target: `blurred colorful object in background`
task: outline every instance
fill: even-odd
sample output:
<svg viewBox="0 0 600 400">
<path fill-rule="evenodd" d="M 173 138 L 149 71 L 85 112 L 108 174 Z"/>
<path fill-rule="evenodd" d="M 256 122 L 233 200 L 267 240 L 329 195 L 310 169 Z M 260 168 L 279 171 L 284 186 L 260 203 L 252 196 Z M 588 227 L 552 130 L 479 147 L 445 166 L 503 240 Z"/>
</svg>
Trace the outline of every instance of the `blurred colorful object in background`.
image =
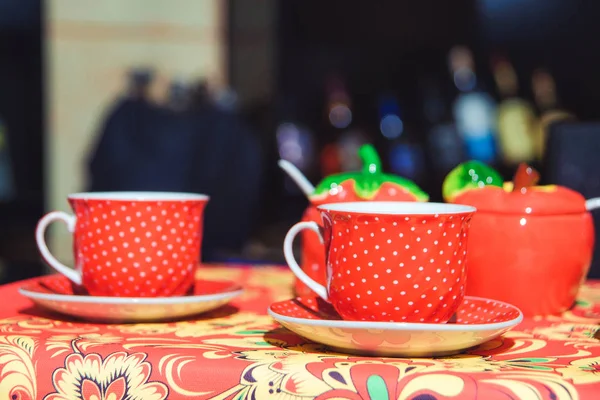
<svg viewBox="0 0 600 400">
<path fill-rule="evenodd" d="M 534 158 L 533 138 L 536 119 L 532 105 L 518 96 L 519 88 L 516 74 L 512 65 L 506 58 L 497 56 L 492 59 L 492 68 L 497 87 L 502 100 L 499 105 L 497 115 L 498 139 L 503 160 L 510 165 L 515 165 L 521 162 L 528 162 Z"/>
<path fill-rule="evenodd" d="M 311 134 L 307 129 L 292 122 L 287 122 L 279 125 L 276 134 L 280 158 L 291 162 L 302 171 L 306 170 L 310 165 L 313 160 L 314 150 L 314 146 Z"/>
<path fill-rule="evenodd" d="M 460 92 L 454 103 L 454 115 L 458 132 L 463 140 L 467 157 L 486 162 L 492 162 L 496 159 L 495 130 L 496 120 L 495 105 L 493 99 L 487 92 L 483 91 L 478 83 L 474 67 L 472 52 L 466 46 L 456 46 L 449 52 L 449 63 L 456 87 Z"/>
<path fill-rule="evenodd" d="M 380 98 L 378 110 L 379 114 L 379 126 L 381 134 L 388 139 L 395 139 L 401 136 L 404 131 L 404 124 L 400 115 L 400 109 L 397 98 L 391 95 L 385 95 Z"/>
<path fill-rule="evenodd" d="M 401 143 L 392 144 L 389 154 L 390 167 L 393 172 L 409 179 L 418 181 L 424 168 L 424 156 L 422 147 L 417 144 Z"/>
<path fill-rule="evenodd" d="M 347 91 L 341 78 L 337 76 L 333 76 L 329 78 L 326 89 L 328 101 L 328 117 L 331 125 L 339 129 L 347 128 L 351 124 L 353 117 L 351 109 L 351 101 Z"/>
<path fill-rule="evenodd" d="M 536 126 L 533 132 L 533 142 L 535 154 L 538 160 L 542 160 L 545 152 L 549 125 L 562 120 L 574 120 L 575 116 L 561 107 L 557 93 L 554 79 L 550 73 L 545 69 L 539 68 L 534 71 L 532 75 L 532 88 L 536 104 L 540 112 L 540 116 Z"/>
<path fill-rule="evenodd" d="M 367 139 L 361 131 L 357 129 L 351 129 L 342 134 L 338 142 L 338 148 L 341 171 L 354 171 L 360 169 L 362 165 L 362 162 L 358 154 L 358 150 L 363 144 L 367 143 Z"/>
</svg>

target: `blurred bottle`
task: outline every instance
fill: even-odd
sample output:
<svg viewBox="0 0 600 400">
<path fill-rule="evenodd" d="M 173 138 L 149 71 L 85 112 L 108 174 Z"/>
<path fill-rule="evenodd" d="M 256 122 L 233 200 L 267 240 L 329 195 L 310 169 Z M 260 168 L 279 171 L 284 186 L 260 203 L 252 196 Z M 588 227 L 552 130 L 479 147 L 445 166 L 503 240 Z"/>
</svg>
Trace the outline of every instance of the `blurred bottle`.
<svg viewBox="0 0 600 400">
<path fill-rule="evenodd" d="M 8 135 L 5 124 L 0 119 L 0 202 L 6 202 L 12 200 L 15 195 L 15 190 L 11 160 L 8 139 Z"/>
<path fill-rule="evenodd" d="M 349 151 L 342 151 L 341 146 L 344 144 L 342 140 L 344 132 L 352 131 L 353 116 L 351 99 L 349 94 L 342 79 L 339 75 L 332 75 L 327 79 L 325 90 L 326 90 L 325 115 L 324 126 L 322 130 L 324 138 L 327 143 L 321 151 L 320 156 L 322 176 L 338 173 L 342 171 L 353 163 L 348 158 Z"/>
<path fill-rule="evenodd" d="M 334 132 L 339 132 L 342 130 L 349 128 L 353 120 L 352 105 L 350 96 L 342 78 L 337 75 L 329 77 L 326 84 L 326 112 L 328 124 L 329 125 L 334 128 Z M 335 134 L 333 135 L 336 137 L 339 135 Z"/>
<path fill-rule="evenodd" d="M 414 141 L 404 140 L 396 140 L 391 145 L 389 152 L 389 158 L 390 170 L 394 173 L 402 176 L 413 181 L 423 187 L 425 169 L 424 154 L 424 150 L 422 144 Z"/>
<path fill-rule="evenodd" d="M 471 51 L 466 46 L 456 46 L 449 52 L 449 62 L 454 84 L 459 93 L 455 100 L 453 107 L 453 112 L 458 132 L 463 141 L 466 157 L 488 163 L 494 163 L 496 156 L 496 145 L 495 141 L 496 115 L 495 103 L 490 95 L 483 90 L 483 86 L 478 82 Z"/>
<path fill-rule="evenodd" d="M 329 81 L 328 85 L 329 95 L 328 117 L 330 125 L 334 128 L 331 135 L 335 138 L 335 146 L 337 149 L 337 157 L 339 164 L 339 170 L 343 172 L 356 171 L 362 169 L 362 163 L 358 155 L 358 151 L 361 146 L 367 142 L 367 138 L 364 129 L 358 124 L 350 93 L 342 79 L 337 76 Z"/>
<path fill-rule="evenodd" d="M 330 175 L 339 173 L 341 170 L 341 164 L 339 148 L 337 143 L 326 143 L 323 147 L 320 152 L 320 156 L 321 176 L 325 177 Z"/>
<path fill-rule="evenodd" d="M 367 143 L 367 138 L 362 130 L 353 127 L 342 132 L 337 142 L 338 157 L 341 171 L 356 171 L 361 169 L 362 163 L 358 154 L 358 150 L 362 145 Z"/>
<path fill-rule="evenodd" d="M 423 88 L 423 112 L 426 122 L 428 134 L 427 135 L 427 146 L 434 174 L 437 176 L 444 176 L 454 167 L 463 161 L 463 155 L 462 142 L 458 134 L 455 123 L 452 116 L 452 111 L 447 105 L 439 87 L 432 82 L 426 82 Z"/>
<path fill-rule="evenodd" d="M 419 140 L 419 136 L 414 128 L 412 127 L 404 120 L 399 102 L 395 96 L 391 94 L 384 94 L 380 96 L 378 107 L 380 133 L 389 141 L 389 148 L 388 159 L 391 172 L 405 177 L 420 183 L 424 176 L 424 154 L 423 147 Z"/>
<path fill-rule="evenodd" d="M 532 88 L 536 105 L 540 113 L 540 117 L 534 131 L 534 139 L 533 139 L 535 155 L 538 160 L 542 160 L 544 155 L 548 129 L 549 125 L 557 121 L 577 118 L 573 114 L 563 109 L 558 98 L 554 79 L 550 73 L 543 69 L 536 69 L 532 76 Z"/>
<path fill-rule="evenodd" d="M 518 97 L 519 88 L 518 81 L 514 68 L 506 58 L 498 56 L 493 58 L 492 63 L 493 74 L 501 99 L 498 109 L 498 139 L 501 155 L 506 164 L 513 165 L 523 162 L 531 162 L 534 157 L 534 149 L 533 140 L 536 118 L 534 111 L 530 103 Z"/>
<path fill-rule="evenodd" d="M 379 127 L 380 132 L 387 140 L 395 140 L 401 138 L 405 130 L 405 124 L 402 118 L 399 104 L 397 98 L 391 94 L 380 95 L 378 107 Z"/>
</svg>

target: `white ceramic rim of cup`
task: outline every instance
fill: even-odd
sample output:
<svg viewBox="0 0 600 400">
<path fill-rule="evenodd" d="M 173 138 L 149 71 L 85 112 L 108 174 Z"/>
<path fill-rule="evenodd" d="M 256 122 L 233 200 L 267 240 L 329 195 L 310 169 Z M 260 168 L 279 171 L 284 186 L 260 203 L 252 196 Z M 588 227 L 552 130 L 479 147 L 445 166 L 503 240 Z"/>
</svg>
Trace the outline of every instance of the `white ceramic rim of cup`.
<svg viewBox="0 0 600 400">
<path fill-rule="evenodd" d="M 113 192 L 84 192 L 71 194 L 66 197 L 70 200 L 97 200 L 120 201 L 136 201 L 140 202 L 161 201 L 165 202 L 170 201 L 205 201 L 209 200 L 209 195 L 181 192 L 164 192 L 142 191 L 115 191 Z"/>
<path fill-rule="evenodd" d="M 336 328 L 345 329 L 382 329 L 396 331 L 410 331 L 414 330 L 427 331 L 475 331 L 498 330 L 512 327 L 522 322 L 524 317 L 520 309 L 513 305 L 508 303 L 480 297 L 470 296 L 465 296 L 465 299 L 472 299 L 486 301 L 493 301 L 494 303 L 504 305 L 518 311 L 519 315 L 514 319 L 502 322 L 464 324 L 444 323 L 423 323 L 401 322 L 367 321 L 341 320 L 317 319 L 312 319 L 286 316 L 273 311 L 270 306 L 267 311 L 274 319 L 290 323 L 318 327 Z"/>
<path fill-rule="evenodd" d="M 427 202 L 411 202 L 389 201 L 364 201 L 360 202 L 350 202 L 330 203 L 317 206 L 317 209 L 328 211 L 368 214 L 399 215 L 444 215 L 470 213 L 476 212 L 476 208 L 469 205 Z"/>
</svg>

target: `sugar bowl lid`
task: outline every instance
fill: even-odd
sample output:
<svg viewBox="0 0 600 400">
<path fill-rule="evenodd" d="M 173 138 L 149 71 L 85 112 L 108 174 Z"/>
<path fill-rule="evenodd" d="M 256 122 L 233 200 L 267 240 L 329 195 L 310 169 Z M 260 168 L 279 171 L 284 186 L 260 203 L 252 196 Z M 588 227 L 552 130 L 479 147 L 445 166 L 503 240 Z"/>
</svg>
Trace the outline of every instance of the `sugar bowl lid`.
<svg viewBox="0 0 600 400">
<path fill-rule="evenodd" d="M 464 204 L 475 206 L 479 212 L 486 212 L 503 214 L 530 215 L 558 215 L 583 213 L 587 211 L 585 197 L 578 192 L 563 186 L 555 185 L 537 185 L 539 174 L 535 169 L 525 164 L 520 164 L 511 182 L 504 182 L 501 176 L 492 168 L 478 161 L 468 161 L 454 168 L 446 177 L 443 184 L 443 198 L 448 202 Z"/>
<path fill-rule="evenodd" d="M 310 198 L 312 204 L 319 204 L 346 201 L 379 200 L 414 201 L 427 201 L 429 197 L 420 187 L 411 180 L 393 174 L 383 173 L 381 165 L 381 160 L 375 148 L 369 144 L 359 147 L 358 153 L 363 165 L 362 170 L 358 171 L 335 174 L 325 177 L 316 187 Z"/>
</svg>

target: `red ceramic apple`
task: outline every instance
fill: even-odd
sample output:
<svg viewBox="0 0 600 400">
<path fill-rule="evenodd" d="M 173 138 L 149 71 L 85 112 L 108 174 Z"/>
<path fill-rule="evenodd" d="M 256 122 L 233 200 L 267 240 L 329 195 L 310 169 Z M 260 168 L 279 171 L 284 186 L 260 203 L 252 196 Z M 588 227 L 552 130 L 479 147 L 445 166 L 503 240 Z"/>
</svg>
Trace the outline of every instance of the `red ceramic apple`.
<svg viewBox="0 0 600 400">
<path fill-rule="evenodd" d="M 520 166 L 512 182 L 503 183 L 499 175 L 492 169 L 478 162 L 469 162 L 460 165 L 446 177 L 443 190 L 446 201 L 475 206 L 478 211 L 472 219 L 467 258 L 467 295 L 485 297 L 507 302 L 519 307 L 526 316 L 548 315 L 562 313 L 573 305 L 581 283 L 585 280 L 591 261 L 595 237 L 592 217 L 586 208 L 586 199 L 580 194 L 568 188 L 554 185 L 536 186 L 538 176 L 536 171 L 525 165 Z"/>
<path fill-rule="evenodd" d="M 428 201 L 428 195 L 419 188 L 414 182 L 398 176 L 383 173 L 381 169 L 381 161 L 375 149 L 370 145 L 364 145 L 359 150 L 359 155 L 363 163 L 363 171 L 337 174 L 327 177 L 317 186 L 309 197 L 311 205 L 307 208 L 303 216 L 302 221 L 314 221 L 321 225 L 322 221 L 316 207 L 319 205 L 328 203 L 375 200 L 380 201 Z M 305 230 L 302 234 L 302 268 L 310 277 L 320 283 L 325 284 L 326 275 L 325 266 L 325 254 L 317 236 L 313 231 Z M 296 295 L 308 295 L 313 292 L 297 279 L 295 287 Z"/>
</svg>

